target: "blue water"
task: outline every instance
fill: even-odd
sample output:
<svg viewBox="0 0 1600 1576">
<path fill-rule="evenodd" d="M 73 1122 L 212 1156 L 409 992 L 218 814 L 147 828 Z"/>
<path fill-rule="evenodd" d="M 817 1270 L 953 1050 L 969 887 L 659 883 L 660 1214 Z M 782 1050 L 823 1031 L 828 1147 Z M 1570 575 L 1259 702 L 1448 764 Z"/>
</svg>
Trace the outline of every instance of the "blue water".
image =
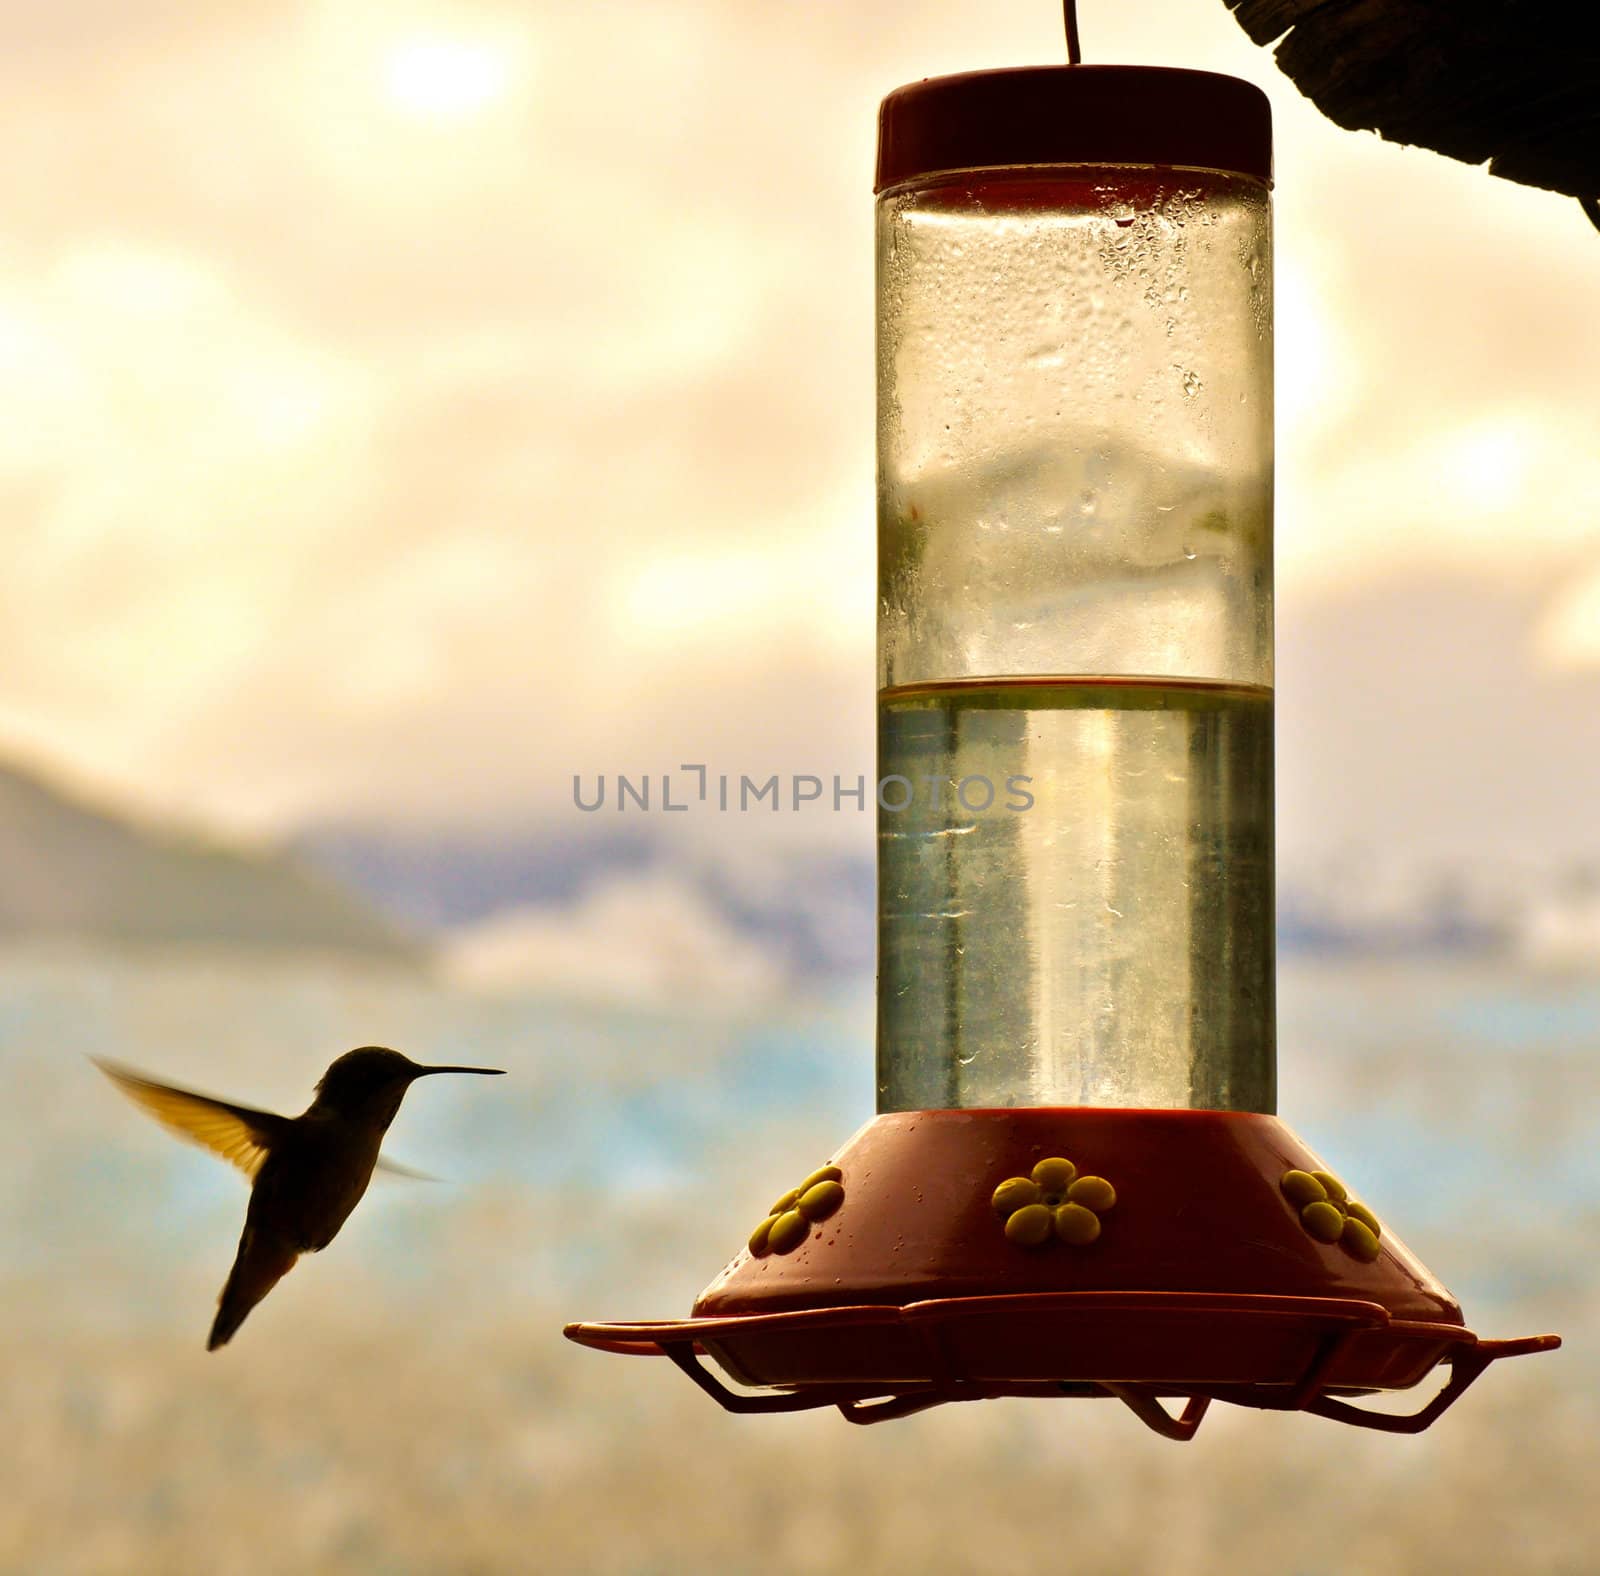
<svg viewBox="0 0 1600 1576">
<path fill-rule="evenodd" d="M 628 1292 L 630 1264 L 607 1261 L 605 1232 L 584 1230 L 584 1221 L 671 1202 L 691 1221 L 756 1218 L 773 1188 L 773 1143 L 825 1156 L 872 1114 L 871 990 L 738 1016 L 613 1010 L 548 1000 L 483 1000 L 418 980 L 329 966 L 15 955 L 0 960 L 0 1282 L 58 1285 L 62 1318 L 74 1316 L 74 1266 L 119 1247 L 148 1261 L 183 1263 L 201 1241 L 211 1260 L 226 1260 L 242 1211 L 241 1181 L 206 1155 L 171 1140 L 118 1096 L 86 1059 L 97 1054 L 241 1102 L 298 1111 L 327 1060 L 355 1043 L 391 1043 L 419 1058 L 505 1066 L 506 1080 L 433 1080 L 411 1094 L 387 1144 L 395 1159 L 451 1179 L 450 1196 L 393 1194 L 416 1202 L 374 1210 L 360 1252 L 398 1280 L 433 1272 L 462 1199 L 563 1200 L 518 1252 L 544 1276 Z M 1600 984 L 1461 970 L 1291 963 L 1280 979 L 1282 1114 L 1461 1296 L 1486 1298 L 1497 1308 L 1594 1286 L 1588 1243 L 1600 1190 Z M 704 1262 L 683 1271 L 687 1296 L 739 1245 L 707 1239 Z M 516 1274 L 516 1256 L 496 1255 L 506 1274 Z"/>
</svg>

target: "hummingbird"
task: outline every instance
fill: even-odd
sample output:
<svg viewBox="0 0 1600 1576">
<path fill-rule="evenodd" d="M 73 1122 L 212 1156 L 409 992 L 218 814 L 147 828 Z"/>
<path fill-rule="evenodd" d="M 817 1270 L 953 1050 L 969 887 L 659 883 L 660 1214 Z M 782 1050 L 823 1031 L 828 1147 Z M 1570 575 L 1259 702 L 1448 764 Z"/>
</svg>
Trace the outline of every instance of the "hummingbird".
<svg viewBox="0 0 1600 1576">
<path fill-rule="evenodd" d="M 240 1169 L 253 1183 L 246 1221 L 206 1344 L 210 1352 L 228 1343 L 252 1309 L 293 1266 L 302 1253 L 320 1251 L 331 1242 L 366 1191 L 375 1166 L 415 1176 L 379 1154 L 381 1141 L 413 1080 L 438 1073 L 503 1074 L 504 1069 L 419 1064 L 393 1049 L 366 1045 L 335 1058 L 316 1086 L 313 1102 L 300 1116 L 289 1118 L 150 1080 L 118 1064 L 91 1058 L 124 1094 L 177 1135 L 203 1146 Z"/>
</svg>

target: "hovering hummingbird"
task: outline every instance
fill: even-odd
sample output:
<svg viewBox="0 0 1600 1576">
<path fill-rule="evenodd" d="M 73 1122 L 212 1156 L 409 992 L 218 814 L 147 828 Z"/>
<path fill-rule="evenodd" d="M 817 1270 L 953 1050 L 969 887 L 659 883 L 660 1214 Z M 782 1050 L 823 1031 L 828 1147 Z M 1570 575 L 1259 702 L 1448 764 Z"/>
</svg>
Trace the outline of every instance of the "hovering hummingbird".
<svg viewBox="0 0 1600 1576">
<path fill-rule="evenodd" d="M 306 1112 L 292 1119 L 149 1080 L 125 1068 L 97 1058 L 96 1063 L 123 1092 L 175 1134 L 206 1147 L 244 1172 L 253 1185 L 242 1236 L 207 1342 L 208 1352 L 225 1345 L 252 1309 L 291 1268 L 302 1253 L 320 1251 L 330 1243 L 365 1192 L 375 1166 L 405 1172 L 379 1154 L 382 1137 L 396 1115 L 408 1086 L 417 1078 L 438 1073 L 503 1074 L 504 1069 L 419 1065 L 395 1050 L 368 1045 L 342 1054 L 327 1069 Z"/>
</svg>

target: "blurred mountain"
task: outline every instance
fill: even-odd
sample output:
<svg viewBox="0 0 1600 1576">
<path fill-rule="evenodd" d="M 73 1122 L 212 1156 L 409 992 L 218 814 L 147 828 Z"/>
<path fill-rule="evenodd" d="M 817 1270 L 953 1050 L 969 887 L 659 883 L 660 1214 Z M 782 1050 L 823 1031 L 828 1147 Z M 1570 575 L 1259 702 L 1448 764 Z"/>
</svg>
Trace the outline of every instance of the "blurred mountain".
<svg viewBox="0 0 1600 1576">
<path fill-rule="evenodd" d="M 349 822 L 313 826 L 301 832 L 289 846 L 300 860 L 363 896 L 399 922 L 418 930 L 441 931 L 469 926 L 511 909 L 533 906 L 564 906 L 577 898 L 598 873 L 634 873 L 658 864 L 665 852 L 643 831 L 583 836 L 484 832 L 436 826 L 413 831 Z"/>
<path fill-rule="evenodd" d="M 235 848 L 179 828 L 145 825 L 90 803 L 15 765 L 0 765 L 0 938 L 68 938 L 138 945 L 199 944 L 361 953 L 398 962 L 421 958 L 423 948 L 361 899 L 283 852 Z"/>
<path fill-rule="evenodd" d="M 292 844 L 296 858 L 359 894 L 395 922 L 433 937 L 447 975 L 459 984 L 496 989 L 549 989 L 618 1001 L 675 999 L 700 993 L 742 999 L 790 984 L 870 977 L 876 945 L 875 867 L 871 854 L 825 847 L 777 848 L 733 841 L 716 847 L 690 844 L 655 826 L 593 833 L 528 827 L 494 831 L 345 824 L 309 829 Z M 1564 960 L 1580 953 L 1588 966 L 1600 966 L 1600 924 L 1590 916 L 1588 886 L 1574 908 L 1574 861 L 1553 858 L 1522 865 L 1492 850 L 1479 858 L 1419 851 L 1401 838 L 1392 846 L 1346 847 L 1324 861 L 1286 861 L 1278 880 L 1278 940 L 1281 953 L 1345 957 L 1494 956 L 1530 952 L 1529 928 L 1541 915 Z"/>
<path fill-rule="evenodd" d="M 634 974 L 682 973 L 694 956 L 740 944 L 737 980 L 705 977 L 706 985 L 721 988 L 765 975 L 748 943 L 788 979 L 816 980 L 865 973 L 872 969 L 875 940 L 875 869 L 872 855 L 818 849 L 685 848 L 677 837 L 650 827 L 603 833 L 556 833 L 547 828 L 478 833 L 345 824 L 309 829 L 291 845 L 302 862 L 325 872 L 404 924 L 481 940 L 486 950 L 469 961 L 467 973 L 538 972 L 585 940 L 594 955 L 613 954 L 606 977 L 631 967 Z M 641 949 L 651 934 L 656 937 L 648 964 Z"/>
</svg>

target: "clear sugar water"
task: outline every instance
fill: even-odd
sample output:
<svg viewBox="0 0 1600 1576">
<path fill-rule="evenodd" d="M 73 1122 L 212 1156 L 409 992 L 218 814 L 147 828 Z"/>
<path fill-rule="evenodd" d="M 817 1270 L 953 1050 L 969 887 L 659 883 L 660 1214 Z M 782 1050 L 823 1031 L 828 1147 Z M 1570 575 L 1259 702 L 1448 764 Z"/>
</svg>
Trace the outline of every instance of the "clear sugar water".
<svg viewBox="0 0 1600 1576">
<path fill-rule="evenodd" d="M 1273 706 L 1268 687 L 1166 679 L 1042 677 L 915 684 L 884 690 L 879 698 L 879 1109 L 1077 1105 L 1270 1110 L 1274 1109 Z"/>
</svg>

